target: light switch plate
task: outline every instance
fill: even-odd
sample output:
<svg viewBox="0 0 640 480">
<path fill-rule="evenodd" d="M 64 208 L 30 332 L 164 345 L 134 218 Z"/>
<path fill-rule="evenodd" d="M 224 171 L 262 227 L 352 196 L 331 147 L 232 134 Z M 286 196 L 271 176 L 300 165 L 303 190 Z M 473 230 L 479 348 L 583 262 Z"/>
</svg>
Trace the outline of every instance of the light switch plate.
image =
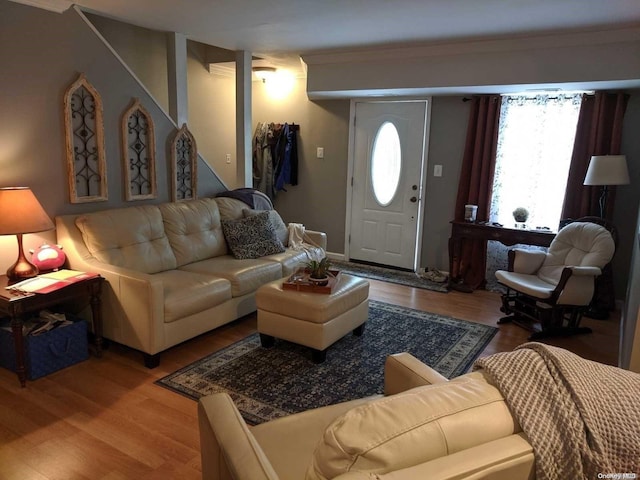
<svg viewBox="0 0 640 480">
<path fill-rule="evenodd" d="M 433 175 L 436 177 L 442 177 L 442 165 L 434 165 L 434 171 Z"/>
<path fill-rule="evenodd" d="M 317 158 L 320 159 L 324 158 L 324 148 L 322 147 L 317 147 Z"/>
</svg>

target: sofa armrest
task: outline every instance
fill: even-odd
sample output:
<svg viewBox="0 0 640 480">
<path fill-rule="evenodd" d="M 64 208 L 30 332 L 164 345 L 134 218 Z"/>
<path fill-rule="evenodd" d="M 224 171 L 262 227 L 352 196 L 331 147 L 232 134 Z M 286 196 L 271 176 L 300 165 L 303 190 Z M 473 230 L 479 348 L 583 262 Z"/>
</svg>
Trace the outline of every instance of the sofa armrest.
<svg viewBox="0 0 640 480">
<path fill-rule="evenodd" d="M 153 355 L 164 349 L 164 295 L 162 282 L 153 276 L 134 270 L 100 262 L 87 250 L 79 230 L 75 224 L 76 215 L 56 216 L 56 226 L 57 242 L 63 245 L 70 268 L 77 270 L 98 273 L 104 277 L 107 283 L 102 293 L 103 319 L 103 335 L 107 338 Z"/>
<path fill-rule="evenodd" d="M 317 247 L 322 248 L 323 251 L 326 251 L 327 243 L 327 237 L 326 233 L 322 232 L 315 231 L 309 230 L 305 230 L 303 238 L 304 242 Z"/>
<path fill-rule="evenodd" d="M 602 271 L 597 267 L 566 266 L 563 270 L 559 281 L 551 296 L 552 302 L 563 305 L 586 306 L 591 302 L 595 288 L 595 279 Z"/>
<path fill-rule="evenodd" d="M 385 362 L 384 385 L 384 393 L 386 396 L 396 394 L 415 387 L 445 382 L 448 381 L 445 377 L 410 354 L 405 352 L 387 356 Z"/>
<path fill-rule="evenodd" d="M 590 276 L 595 277 L 600 276 L 602 272 L 600 268 L 593 266 L 572 266 L 570 267 L 566 267 L 571 269 L 573 275 L 578 276 Z"/>
<path fill-rule="evenodd" d="M 151 275 L 133 270 L 99 262 L 95 259 L 85 260 L 79 270 L 96 272 L 105 278 L 107 285 L 102 297 L 103 315 L 109 321 L 103 321 L 103 332 L 106 337 L 152 355 L 165 349 L 164 328 L 164 291 L 162 282 Z"/>
<path fill-rule="evenodd" d="M 278 480 L 278 476 L 237 409 L 229 395 L 225 393 L 218 393 L 201 398 L 198 403 L 198 414 L 203 480 L 216 480 L 222 478 L 228 478 L 262 480 Z"/>
</svg>

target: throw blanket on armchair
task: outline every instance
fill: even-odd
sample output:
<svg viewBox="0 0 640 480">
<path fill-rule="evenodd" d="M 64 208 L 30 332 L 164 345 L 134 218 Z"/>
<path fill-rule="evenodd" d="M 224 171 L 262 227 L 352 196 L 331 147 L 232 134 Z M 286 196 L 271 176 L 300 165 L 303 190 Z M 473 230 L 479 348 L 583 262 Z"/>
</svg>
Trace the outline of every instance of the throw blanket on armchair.
<svg viewBox="0 0 640 480">
<path fill-rule="evenodd" d="M 640 473 L 640 375 L 626 370 L 583 359 L 563 349 L 538 343 L 527 343 L 510 352 L 497 354 L 477 360 L 474 368 L 483 368 L 491 375 L 533 446 L 536 463 L 536 476 L 537 480 L 613 478 L 597 475 L 617 473 Z"/>
</svg>

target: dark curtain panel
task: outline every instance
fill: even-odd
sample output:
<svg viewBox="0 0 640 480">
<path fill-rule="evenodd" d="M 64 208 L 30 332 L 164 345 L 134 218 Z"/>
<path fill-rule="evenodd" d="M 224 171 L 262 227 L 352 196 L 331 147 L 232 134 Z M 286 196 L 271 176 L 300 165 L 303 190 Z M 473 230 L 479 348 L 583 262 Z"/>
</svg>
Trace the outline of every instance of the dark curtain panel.
<svg viewBox="0 0 640 480">
<path fill-rule="evenodd" d="M 578 219 L 589 216 L 600 217 L 599 201 L 602 186 L 584 186 L 583 183 L 592 155 L 615 155 L 620 154 L 623 120 L 629 96 L 623 93 L 598 92 L 594 95 L 584 95 L 580 111 L 561 219 Z M 610 264 L 604 268 L 601 276 L 597 279 L 593 302 L 587 316 L 607 317 L 599 312 L 613 310 L 615 306 L 615 298 L 612 269 Z M 615 186 L 609 186 L 603 222 L 612 218 L 615 196 Z"/>
<path fill-rule="evenodd" d="M 484 96 L 474 96 L 469 119 L 463 160 L 458 189 L 455 211 L 455 221 L 464 221 L 464 210 L 466 204 L 478 205 L 477 221 L 488 221 L 494 175 L 501 97 L 497 95 L 486 95 Z M 467 286 L 473 289 L 480 288 L 485 285 L 486 265 L 486 241 L 463 239 L 459 267 L 459 279 Z"/>
<path fill-rule="evenodd" d="M 584 95 L 581 106 L 577 127 L 571 163 L 568 178 L 562 214 L 561 219 L 575 219 L 586 216 L 600 216 L 599 201 L 602 186 L 584 186 L 583 183 L 589 164 L 592 155 L 615 155 L 620 154 L 623 118 L 629 98 L 628 94 L 618 93 L 599 92 L 594 95 Z M 604 218 L 610 219 L 613 211 L 615 192 L 615 186 L 610 186 Z"/>
</svg>

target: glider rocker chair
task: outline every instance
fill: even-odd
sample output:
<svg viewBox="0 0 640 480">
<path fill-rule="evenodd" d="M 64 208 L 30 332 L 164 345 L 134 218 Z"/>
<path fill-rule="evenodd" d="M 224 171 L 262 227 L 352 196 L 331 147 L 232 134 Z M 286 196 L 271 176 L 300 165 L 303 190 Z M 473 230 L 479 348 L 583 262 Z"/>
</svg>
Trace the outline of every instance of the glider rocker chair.
<svg viewBox="0 0 640 480">
<path fill-rule="evenodd" d="M 513 322 L 534 332 L 528 340 L 534 340 L 551 336 L 584 333 L 591 333 L 591 329 L 580 326 L 582 315 L 589 308 L 594 292 L 596 278 L 613 257 L 615 250 L 615 244 L 612 236 L 606 228 L 595 223 L 578 221 L 570 224 L 561 229 L 552 242 L 547 252 L 512 249 L 509 253 L 509 271 L 499 270 L 496 273 L 497 280 L 508 289 L 502 296 L 502 311 L 508 315 L 500 319 L 499 324 Z"/>
</svg>

